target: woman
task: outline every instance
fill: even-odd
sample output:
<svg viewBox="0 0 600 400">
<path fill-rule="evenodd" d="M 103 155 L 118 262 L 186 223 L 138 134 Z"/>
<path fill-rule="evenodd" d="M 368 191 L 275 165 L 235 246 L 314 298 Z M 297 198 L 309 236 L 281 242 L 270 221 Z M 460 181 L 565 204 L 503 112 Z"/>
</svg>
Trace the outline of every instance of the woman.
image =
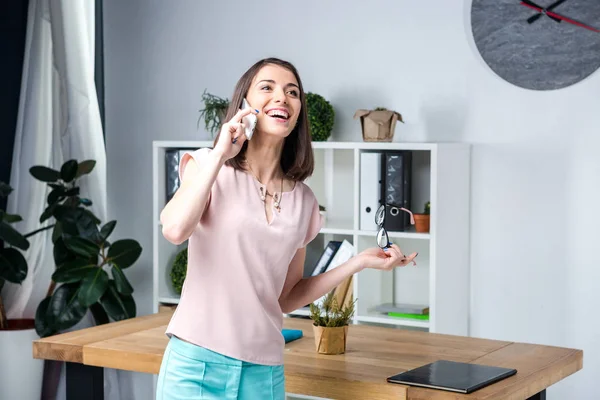
<svg viewBox="0 0 600 400">
<path fill-rule="evenodd" d="M 294 66 L 287 62 L 273 58 L 259 61 L 244 74 L 237 84 L 223 125 L 211 149 L 200 149 L 185 155 L 180 162 L 181 186 L 161 213 L 163 236 L 177 245 L 188 239 L 188 269 L 179 304 L 165 333 L 171 338 L 165 352 L 158 380 L 157 399 L 285 399 L 283 360 L 284 339 L 281 333 L 284 313 L 290 312 L 314 301 L 334 288 L 347 277 L 365 268 L 390 269 L 413 262 L 416 252 L 406 258 L 395 244 L 385 251 L 377 247 L 365 250 L 337 268 L 315 277 L 303 278 L 305 247 L 318 233 L 322 225 L 317 198 L 303 181 L 313 173 L 313 157 L 306 110 L 305 97 L 300 78 Z M 250 114 L 257 115 L 257 124 L 251 140 L 246 139 L 242 118 Z M 240 110 L 244 97 L 252 107 Z"/>
</svg>

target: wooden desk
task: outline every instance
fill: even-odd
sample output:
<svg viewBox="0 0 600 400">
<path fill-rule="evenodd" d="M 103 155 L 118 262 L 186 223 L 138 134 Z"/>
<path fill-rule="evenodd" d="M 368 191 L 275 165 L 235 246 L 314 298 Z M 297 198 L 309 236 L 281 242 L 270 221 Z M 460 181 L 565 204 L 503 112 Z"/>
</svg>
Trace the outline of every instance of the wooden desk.
<svg viewBox="0 0 600 400">
<path fill-rule="evenodd" d="M 350 325 L 346 354 L 340 355 L 320 355 L 316 353 L 310 319 L 284 318 L 285 328 L 303 329 L 304 337 L 285 345 L 286 392 L 336 399 L 409 399 L 413 400 L 482 399 L 488 400 L 503 399 L 545 399 L 545 388 L 582 369 L 583 351 L 573 349 L 436 334 L 362 325 Z M 33 343 L 34 358 L 67 361 L 67 399 L 103 399 L 103 367 L 157 374 L 168 339 L 164 333 L 172 312 L 164 312 L 156 314 L 85 329 L 42 339 Z M 517 368 L 516 375 L 467 395 L 387 383 L 386 377 L 437 360 L 443 359 Z"/>
</svg>

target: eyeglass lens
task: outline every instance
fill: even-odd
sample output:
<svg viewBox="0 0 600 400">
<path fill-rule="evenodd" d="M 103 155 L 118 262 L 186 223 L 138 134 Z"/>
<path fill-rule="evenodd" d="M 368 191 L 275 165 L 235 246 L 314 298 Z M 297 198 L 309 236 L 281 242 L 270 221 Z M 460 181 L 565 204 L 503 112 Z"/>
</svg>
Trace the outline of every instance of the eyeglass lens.
<svg viewBox="0 0 600 400">
<path fill-rule="evenodd" d="M 389 239 L 388 234 L 386 230 L 383 225 L 385 218 L 385 205 L 382 204 L 378 209 L 375 216 L 375 222 L 379 228 L 376 239 L 377 245 L 381 248 L 385 248 L 389 246 Z"/>
</svg>

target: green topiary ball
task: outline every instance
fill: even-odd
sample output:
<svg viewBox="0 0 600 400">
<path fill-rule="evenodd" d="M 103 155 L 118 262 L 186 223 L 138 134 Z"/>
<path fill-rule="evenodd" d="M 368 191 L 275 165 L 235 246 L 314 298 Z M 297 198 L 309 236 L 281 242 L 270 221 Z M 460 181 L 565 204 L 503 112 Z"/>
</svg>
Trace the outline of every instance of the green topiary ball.
<svg viewBox="0 0 600 400">
<path fill-rule="evenodd" d="M 173 287 L 177 294 L 181 294 L 183 285 L 186 276 L 188 259 L 187 247 L 179 252 L 176 256 L 172 266 L 170 274 L 171 280 Z"/>
<path fill-rule="evenodd" d="M 307 111 L 311 136 L 313 141 L 326 141 L 331 134 L 334 123 L 335 112 L 331 104 L 320 95 L 313 93 L 307 92 L 306 95 Z"/>
</svg>

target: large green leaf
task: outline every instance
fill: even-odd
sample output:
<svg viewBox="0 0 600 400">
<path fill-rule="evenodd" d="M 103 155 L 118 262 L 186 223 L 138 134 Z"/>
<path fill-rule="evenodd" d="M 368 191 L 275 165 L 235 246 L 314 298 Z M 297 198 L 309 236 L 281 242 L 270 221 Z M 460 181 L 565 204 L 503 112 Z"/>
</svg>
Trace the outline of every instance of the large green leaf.
<svg viewBox="0 0 600 400">
<path fill-rule="evenodd" d="M 77 258 L 76 254 L 70 251 L 66 246 L 62 237 L 54 243 L 53 254 L 55 265 L 59 266 L 66 263 L 76 259 Z"/>
<path fill-rule="evenodd" d="M 47 203 L 50 205 L 59 202 L 63 200 L 66 194 L 66 192 L 65 188 L 61 187 L 54 189 L 48 194 L 47 199 Z"/>
<path fill-rule="evenodd" d="M 29 171 L 32 176 L 38 180 L 45 182 L 54 182 L 58 180 L 60 176 L 59 172 L 53 169 L 43 166 L 32 166 Z"/>
<path fill-rule="evenodd" d="M 62 224 L 60 221 L 57 221 L 54 226 L 52 234 L 52 242 L 55 243 L 61 237 L 63 233 Z"/>
<path fill-rule="evenodd" d="M 78 165 L 77 161 L 75 160 L 68 160 L 62 165 L 60 173 L 60 177 L 63 181 L 68 183 L 72 181 L 75 177 L 77 173 Z"/>
<path fill-rule="evenodd" d="M 5 197 L 9 196 L 13 189 L 9 184 L 0 181 L 0 197 Z"/>
<path fill-rule="evenodd" d="M 74 236 L 76 237 L 70 237 L 64 238 L 64 243 L 67 248 L 71 251 L 81 256 L 88 258 L 98 256 L 100 250 L 97 244 L 87 239 L 80 237 Z"/>
<path fill-rule="evenodd" d="M 103 240 L 106 240 L 110 235 L 113 231 L 115 227 L 117 222 L 116 220 L 112 220 L 105 224 L 101 229 L 100 234 Z"/>
<path fill-rule="evenodd" d="M 53 203 L 48 206 L 41 215 L 39 221 L 41 223 L 42 223 L 53 216 L 56 209 L 59 204 L 60 203 Z"/>
<path fill-rule="evenodd" d="M 79 207 L 59 206 L 57 208 L 56 217 L 63 225 L 64 232 L 73 236 L 80 236 L 91 241 L 98 243 L 102 241 L 98 226 L 100 221 L 91 211 Z"/>
<path fill-rule="evenodd" d="M 109 262 L 123 269 L 124 269 L 132 265 L 139 257 L 142 251 L 142 249 L 138 242 L 132 239 L 122 239 L 124 240 L 119 240 L 113 243 L 110 247 L 107 254 Z"/>
<path fill-rule="evenodd" d="M 48 307 L 52 298 L 53 297 L 48 296 L 40 302 L 36 310 L 35 319 L 35 326 L 36 332 L 41 338 L 50 336 L 56 333 L 56 331 L 53 327 L 54 323 L 52 315 L 49 315 L 48 311 Z"/>
<path fill-rule="evenodd" d="M 115 265 L 112 269 L 112 274 L 115 284 L 116 288 L 119 293 L 127 295 L 132 294 L 134 290 L 123 272 L 119 267 Z"/>
<path fill-rule="evenodd" d="M 29 241 L 20 233 L 11 226 L 4 221 L 0 221 L 0 240 L 4 241 L 10 245 L 18 248 L 26 251 L 29 247 Z"/>
<path fill-rule="evenodd" d="M 21 216 L 19 215 L 14 214 L 10 214 L 2 212 L 2 220 L 8 223 L 14 223 L 19 222 L 23 220 Z"/>
<path fill-rule="evenodd" d="M 80 303 L 78 294 L 79 292 L 79 284 L 75 283 L 70 284 L 64 284 L 57 288 L 51 299 L 47 312 L 47 316 L 49 316 L 53 322 L 54 328 L 58 331 L 70 328 L 82 320 L 87 311 L 87 307 L 85 307 Z"/>
<path fill-rule="evenodd" d="M 59 266 L 52 275 L 52 280 L 56 282 L 67 283 L 72 283 L 81 281 L 90 273 L 98 269 L 100 269 L 97 264 L 93 263 L 88 260 L 82 259 L 75 259 Z"/>
<path fill-rule="evenodd" d="M 132 296 L 120 294 L 116 289 L 114 281 L 111 280 L 105 293 L 100 300 L 100 303 L 112 320 L 117 321 L 135 317 L 136 315 L 136 305 Z"/>
<path fill-rule="evenodd" d="M 80 163 L 79 163 L 77 172 L 76 177 L 77 178 L 81 177 L 83 175 L 88 174 L 94 169 L 96 162 L 95 160 L 85 160 Z"/>
<path fill-rule="evenodd" d="M 28 265 L 23 255 L 17 249 L 11 248 L 0 249 L 0 278 L 13 283 L 19 284 L 26 278 L 28 270 Z"/>
<path fill-rule="evenodd" d="M 89 271 L 82 281 L 79 291 L 79 301 L 83 306 L 88 307 L 97 302 L 105 292 L 108 286 L 109 276 L 102 268 L 96 268 L 95 270 Z"/>
</svg>

